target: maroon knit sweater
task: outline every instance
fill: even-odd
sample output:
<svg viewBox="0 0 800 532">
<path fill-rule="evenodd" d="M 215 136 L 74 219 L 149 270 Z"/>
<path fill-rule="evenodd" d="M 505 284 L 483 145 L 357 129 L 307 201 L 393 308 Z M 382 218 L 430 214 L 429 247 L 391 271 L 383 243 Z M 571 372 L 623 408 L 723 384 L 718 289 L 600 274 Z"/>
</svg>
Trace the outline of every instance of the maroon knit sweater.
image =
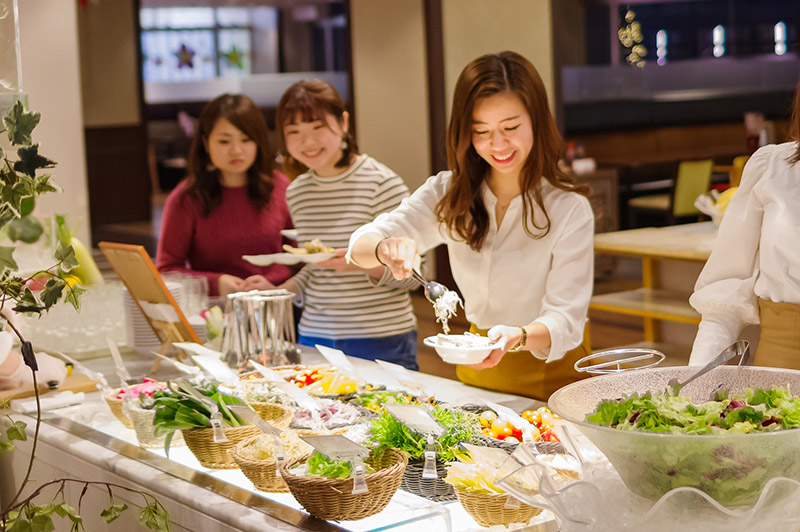
<svg viewBox="0 0 800 532">
<path fill-rule="evenodd" d="M 275 186 L 269 204 L 264 208 L 256 209 L 248 199 L 246 187 L 222 187 L 222 201 L 207 217 L 203 217 L 200 202 L 185 191 L 185 181 L 180 183 L 170 194 L 164 207 L 161 230 L 156 257 L 156 267 L 161 272 L 180 272 L 207 277 L 209 284 L 209 295 L 218 295 L 218 279 L 222 273 L 244 278 L 257 274 L 263 275 L 275 285 L 282 283 L 294 273 L 285 265 L 255 266 L 242 259 L 242 255 L 281 253 L 284 240 L 279 231 L 293 227 L 286 201 L 286 189 L 289 184 L 288 178 L 280 172 L 275 172 Z"/>
</svg>

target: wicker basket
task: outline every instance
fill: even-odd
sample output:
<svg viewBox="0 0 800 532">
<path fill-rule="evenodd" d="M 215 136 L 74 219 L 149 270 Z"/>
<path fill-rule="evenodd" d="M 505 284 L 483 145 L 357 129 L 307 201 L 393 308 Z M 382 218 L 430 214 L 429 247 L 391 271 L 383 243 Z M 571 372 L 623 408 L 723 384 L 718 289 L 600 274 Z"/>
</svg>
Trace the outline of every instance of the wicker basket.
<svg viewBox="0 0 800 532">
<path fill-rule="evenodd" d="M 129 405 L 129 412 L 133 427 L 140 447 L 147 448 L 163 448 L 165 443 L 166 434 L 156 435 L 155 430 L 154 421 L 156 409 L 144 409 L 137 406 Z M 178 430 L 171 440 L 170 446 L 172 447 L 184 445 L 185 443 L 180 432 Z"/>
<path fill-rule="evenodd" d="M 259 435 L 242 441 L 238 443 L 231 449 L 230 454 L 244 474 L 253 484 L 256 489 L 261 491 L 273 493 L 285 493 L 289 492 L 289 488 L 277 470 L 277 460 L 252 460 L 241 455 L 240 451 L 262 436 Z"/>
<path fill-rule="evenodd" d="M 275 427 L 281 430 L 288 428 L 293 416 L 291 409 L 283 405 L 277 403 L 257 402 L 247 402 L 262 419 L 268 422 Z"/>
<path fill-rule="evenodd" d="M 117 393 L 120 391 L 119 389 L 114 392 L 104 395 L 104 399 L 110 408 L 113 415 L 128 429 L 134 429 L 133 424 L 131 419 L 123 414 L 123 400 L 116 397 Z"/>
<path fill-rule="evenodd" d="M 214 469 L 235 469 L 239 467 L 227 451 L 232 448 L 239 442 L 260 434 L 259 429 L 252 425 L 225 427 L 224 432 L 229 441 L 222 443 L 213 442 L 213 428 L 202 428 L 180 429 L 186 444 L 203 467 Z"/>
<path fill-rule="evenodd" d="M 308 459 L 310 455 L 282 463 L 280 471 L 292 494 L 309 514 L 325 520 L 356 520 L 366 518 L 383 510 L 399 487 L 409 457 L 403 452 L 392 448 L 388 448 L 364 461 L 376 471 L 364 475 L 369 492 L 356 495 L 352 494 L 353 478 L 331 478 L 312 476 L 296 476 L 290 471 L 293 466 Z"/>
<path fill-rule="evenodd" d="M 542 509 L 520 502 L 519 508 L 514 509 L 504 507 L 508 498 L 508 494 L 488 493 L 475 493 L 459 489 L 455 489 L 458 500 L 473 519 L 482 527 L 489 527 L 497 525 L 503 525 L 508 526 L 514 523 L 527 523 L 533 517 L 541 513 Z"/>
<path fill-rule="evenodd" d="M 443 481 L 447 474 L 445 463 L 438 460 L 436 462 L 437 479 L 423 479 L 422 476 L 424 465 L 423 459 L 416 459 L 412 461 L 409 461 L 402 479 L 401 489 L 436 502 L 454 501 L 456 497 L 453 486 Z"/>
</svg>

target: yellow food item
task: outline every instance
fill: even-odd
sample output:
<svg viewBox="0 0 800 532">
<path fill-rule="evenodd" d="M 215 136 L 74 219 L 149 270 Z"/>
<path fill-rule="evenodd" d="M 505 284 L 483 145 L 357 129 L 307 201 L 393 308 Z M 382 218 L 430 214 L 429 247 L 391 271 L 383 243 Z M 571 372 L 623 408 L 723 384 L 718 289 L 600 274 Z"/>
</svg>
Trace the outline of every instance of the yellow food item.
<svg viewBox="0 0 800 532">
<path fill-rule="evenodd" d="M 734 195 L 738 189 L 738 187 L 730 187 L 722 192 L 719 197 L 715 203 L 716 208 L 719 212 L 721 214 L 725 212 L 728 206 Z"/>
<path fill-rule="evenodd" d="M 285 244 L 281 247 L 288 253 L 299 254 L 330 253 L 334 253 L 334 248 L 328 247 L 319 239 L 315 239 L 303 243 L 303 247 L 295 247 Z"/>
</svg>

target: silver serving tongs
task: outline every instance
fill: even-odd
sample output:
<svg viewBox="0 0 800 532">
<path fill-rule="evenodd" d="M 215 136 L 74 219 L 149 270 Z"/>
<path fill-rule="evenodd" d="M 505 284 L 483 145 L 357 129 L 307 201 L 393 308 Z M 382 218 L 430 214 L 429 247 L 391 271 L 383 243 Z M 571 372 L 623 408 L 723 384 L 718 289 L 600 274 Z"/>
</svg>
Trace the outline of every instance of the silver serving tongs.
<svg viewBox="0 0 800 532">
<path fill-rule="evenodd" d="M 738 340 L 726 348 L 704 366 L 681 383 L 675 377 L 668 382 L 668 392 L 672 392 L 674 395 L 678 395 L 681 389 L 689 383 L 720 365 L 724 364 L 729 360 L 736 356 L 740 356 L 739 366 L 747 365 L 750 356 L 749 341 L 745 340 Z M 721 383 L 717 389 L 723 385 Z"/>
<path fill-rule="evenodd" d="M 446 293 L 448 290 L 445 286 L 440 283 L 433 281 L 428 281 L 419 273 L 416 270 L 412 269 L 411 276 L 423 286 L 425 298 L 432 302 L 433 302 Z"/>
</svg>

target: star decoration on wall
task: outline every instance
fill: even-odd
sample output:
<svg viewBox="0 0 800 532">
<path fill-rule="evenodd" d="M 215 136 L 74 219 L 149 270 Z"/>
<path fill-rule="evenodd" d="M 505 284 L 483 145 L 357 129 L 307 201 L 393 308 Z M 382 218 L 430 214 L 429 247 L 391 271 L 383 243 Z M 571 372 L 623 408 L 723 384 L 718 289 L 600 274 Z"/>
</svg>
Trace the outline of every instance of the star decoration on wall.
<svg viewBox="0 0 800 532">
<path fill-rule="evenodd" d="M 244 68 L 243 61 L 243 57 L 241 53 L 236 49 L 236 46 L 233 46 L 231 51 L 222 55 L 227 58 L 230 64 L 239 68 L 240 70 Z"/>
<path fill-rule="evenodd" d="M 175 54 L 178 59 L 178 69 L 185 67 L 189 68 L 193 68 L 193 59 L 196 53 L 191 48 L 184 44 L 182 44 L 179 50 Z"/>
</svg>

